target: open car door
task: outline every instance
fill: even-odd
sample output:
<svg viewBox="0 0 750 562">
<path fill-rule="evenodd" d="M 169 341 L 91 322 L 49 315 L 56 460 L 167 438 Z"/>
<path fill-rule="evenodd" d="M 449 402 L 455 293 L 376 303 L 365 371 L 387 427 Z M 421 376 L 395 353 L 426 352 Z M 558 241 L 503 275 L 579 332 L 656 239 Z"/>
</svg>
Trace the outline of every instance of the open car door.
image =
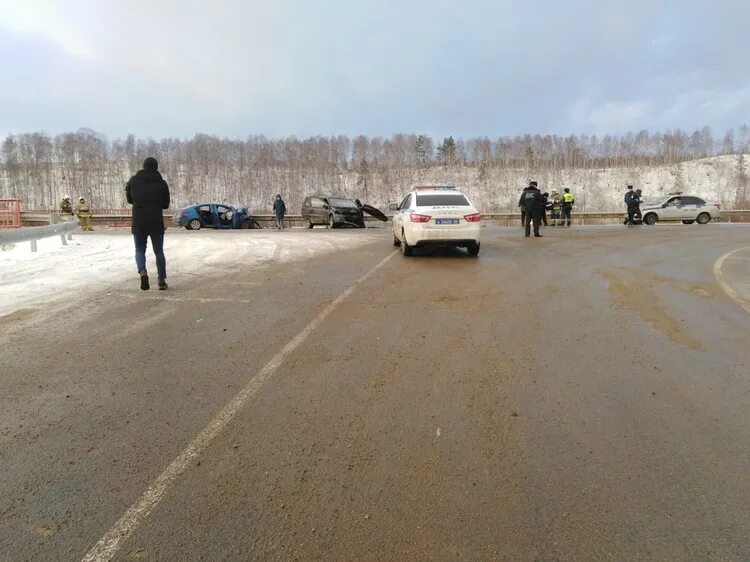
<svg viewBox="0 0 750 562">
<path fill-rule="evenodd" d="M 378 209 L 372 206 L 364 204 L 365 205 L 361 205 L 361 210 L 366 213 L 383 222 L 388 222 L 388 217 Z"/>
</svg>

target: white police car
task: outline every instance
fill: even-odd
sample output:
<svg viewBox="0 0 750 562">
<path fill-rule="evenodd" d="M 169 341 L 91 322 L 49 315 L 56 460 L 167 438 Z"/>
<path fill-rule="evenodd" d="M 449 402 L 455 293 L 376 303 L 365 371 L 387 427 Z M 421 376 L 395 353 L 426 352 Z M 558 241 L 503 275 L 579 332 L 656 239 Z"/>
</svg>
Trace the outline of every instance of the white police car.
<svg viewBox="0 0 750 562">
<path fill-rule="evenodd" d="M 392 221 L 394 242 L 394 246 L 400 246 L 404 256 L 411 256 L 414 247 L 442 246 L 465 247 L 470 256 L 477 256 L 480 248 L 481 215 L 467 197 L 451 184 L 414 184 L 400 204 L 389 204 L 389 210 L 396 211 Z"/>
</svg>

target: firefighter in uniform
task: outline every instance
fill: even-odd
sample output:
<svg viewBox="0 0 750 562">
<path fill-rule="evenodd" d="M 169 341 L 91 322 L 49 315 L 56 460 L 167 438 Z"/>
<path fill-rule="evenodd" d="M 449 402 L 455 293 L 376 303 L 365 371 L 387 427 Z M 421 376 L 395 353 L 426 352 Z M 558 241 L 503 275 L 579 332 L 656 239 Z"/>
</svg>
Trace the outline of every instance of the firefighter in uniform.
<svg viewBox="0 0 750 562">
<path fill-rule="evenodd" d="M 91 223 L 91 219 L 92 215 L 89 205 L 85 201 L 85 200 L 82 196 L 79 201 L 74 210 L 74 214 L 78 217 L 82 231 L 92 231 L 94 230 Z"/>
<path fill-rule="evenodd" d="M 573 196 L 570 192 L 570 188 L 564 188 L 564 192 L 562 196 L 562 226 L 571 226 L 571 214 L 573 205 L 575 201 Z"/>
<path fill-rule="evenodd" d="M 561 213 L 563 198 L 556 189 L 553 189 L 551 193 L 551 214 L 552 226 L 557 226 L 558 222 L 561 217 Z"/>
<path fill-rule="evenodd" d="M 60 210 L 61 214 L 66 215 L 73 215 L 73 210 L 69 195 L 65 195 L 62 199 L 60 203 Z"/>
</svg>

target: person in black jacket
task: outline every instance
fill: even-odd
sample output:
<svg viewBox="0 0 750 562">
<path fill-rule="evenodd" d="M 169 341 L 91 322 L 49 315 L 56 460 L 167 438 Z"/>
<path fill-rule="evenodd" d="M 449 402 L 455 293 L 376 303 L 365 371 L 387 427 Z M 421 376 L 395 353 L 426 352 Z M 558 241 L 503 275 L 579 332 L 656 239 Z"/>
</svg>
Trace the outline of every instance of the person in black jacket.
<svg viewBox="0 0 750 562">
<path fill-rule="evenodd" d="M 285 225 L 284 224 L 284 219 L 286 211 L 286 206 L 280 194 L 278 194 L 273 204 L 273 210 L 275 214 L 276 219 L 277 229 L 283 229 Z"/>
<path fill-rule="evenodd" d="M 149 157 L 144 160 L 143 169 L 137 172 L 128 182 L 126 186 L 126 192 L 127 202 L 133 206 L 131 231 L 134 238 L 137 268 L 140 278 L 140 285 L 142 290 L 150 289 L 146 263 L 146 250 L 148 238 L 151 238 L 152 247 L 156 260 L 159 290 L 167 290 L 166 276 L 166 261 L 163 249 L 165 228 L 162 209 L 167 209 L 170 204 L 170 196 L 169 187 L 158 171 L 158 162 L 154 157 Z"/>
<path fill-rule="evenodd" d="M 525 236 L 529 238 L 531 230 L 531 223 L 533 220 L 534 230 L 534 236 L 539 237 L 543 236 L 539 232 L 541 220 L 545 202 L 542 194 L 538 188 L 536 182 L 532 181 L 526 189 L 522 192 L 519 202 L 519 206 L 523 209 L 525 216 Z"/>
</svg>

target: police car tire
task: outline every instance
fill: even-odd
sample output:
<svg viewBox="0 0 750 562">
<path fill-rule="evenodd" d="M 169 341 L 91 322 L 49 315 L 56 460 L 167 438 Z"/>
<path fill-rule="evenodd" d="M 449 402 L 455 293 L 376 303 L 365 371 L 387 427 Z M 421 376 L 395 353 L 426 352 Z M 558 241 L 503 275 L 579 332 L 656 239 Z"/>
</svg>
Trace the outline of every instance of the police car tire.
<svg viewBox="0 0 750 562">
<path fill-rule="evenodd" d="M 704 212 L 700 213 L 696 219 L 697 223 L 702 225 L 707 224 L 711 221 L 711 217 L 708 213 Z"/>
<path fill-rule="evenodd" d="M 401 246 L 401 242 L 394 234 L 393 239 L 393 245 L 394 247 L 398 247 Z"/>
<path fill-rule="evenodd" d="M 470 257 L 475 257 L 479 254 L 480 248 L 480 244 L 478 243 L 473 243 L 467 246 L 467 250 L 468 254 Z"/>
<path fill-rule="evenodd" d="M 413 247 L 409 245 L 406 241 L 405 235 L 402 234 L 403 240 L 402 238 L 401 247 L 401 252 L 403 256 L 408 257 L 413 255 Z"/>
<path fill-rule="evenodd" d="M 643 223 L 647 225 L 652 225 L 656 224 L 657 221 L 658 223 L 658 216 L 654 213 L 647 213 L 643 218 Z"/>
</svg>

